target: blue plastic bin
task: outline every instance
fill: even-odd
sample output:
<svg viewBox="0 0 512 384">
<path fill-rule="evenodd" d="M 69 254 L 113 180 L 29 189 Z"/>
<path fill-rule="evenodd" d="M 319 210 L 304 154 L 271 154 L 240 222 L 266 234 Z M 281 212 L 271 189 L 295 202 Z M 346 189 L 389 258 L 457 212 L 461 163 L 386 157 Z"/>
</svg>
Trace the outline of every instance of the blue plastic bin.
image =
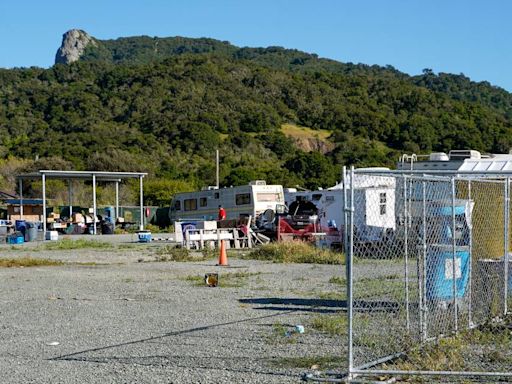
<svg viewBox="0 0 512 384">
<path fill-rule="evenodd" d="M 453 250 L 452 246 L 446 245 L 433 245 L 429 247 L 427 254 L 427 261 L 426 292 L 428 300 L 449 300 L 453 299 Z M 455 281 L 455 287 L 456 297 L 460 298 L 465 295 L 469 277 L 469 248 L 465 246 L 457 246 L 455 254 Z"/>
<path fill-rule="evenodd" d="M 21 232 L 24 236 L 26 232 L 27 225 L 25 220 L 16 220 L 15 223 L 15 230 Z"/>
</svg>

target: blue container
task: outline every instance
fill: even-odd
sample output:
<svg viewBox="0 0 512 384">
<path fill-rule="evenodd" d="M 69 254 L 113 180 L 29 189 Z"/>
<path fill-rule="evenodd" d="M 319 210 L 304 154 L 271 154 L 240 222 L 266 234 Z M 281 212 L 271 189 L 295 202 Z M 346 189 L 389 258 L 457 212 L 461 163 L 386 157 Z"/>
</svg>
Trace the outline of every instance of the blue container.
<svg viewBox="0 0 512 384">
<path fill-rule="evenodd" d="M 15 223 L 15 230 L 23 233 L 23 235 L 25 234 L 27 225 L 25 220 L 16 220 Z"/>
<path fill-rule="evenodd" d="M 151 242 L 151 232 L 149 231 L 140 231 L 139 230 L 138 235 L 139 242 L 143 242 L 148 243 L 146 242 Z"/>
<path fill-rule="evenodd" d="M 104 207 L 105 217 L 106 215 L 105 220 L 111 222 L 111 223 L 115 223 L 116 218 L 115 217 L 115 208 L 111 206 L 109 207 Z"/>
<path fill-rule="evenodd" d="M 8 237 L 8 243 L 11 244 L 20 244 L 24 243 L 24 237 L 20 235 L 12 235 Z"/>
<path fill-rule="evenodd" d="M 429 247 L 427 254 L 427 264 L 426 289 L 427 299 L 432 300 L 453 300 L 453 248 L 449 245 L 433 245 Z M 455 287 L 456 297 L 460 298 L 465 295 L 469 277 L 469 256 L 470 258 L 469 248 L 465 246 L 457 246 L 455 254 Z"/>
</svg>

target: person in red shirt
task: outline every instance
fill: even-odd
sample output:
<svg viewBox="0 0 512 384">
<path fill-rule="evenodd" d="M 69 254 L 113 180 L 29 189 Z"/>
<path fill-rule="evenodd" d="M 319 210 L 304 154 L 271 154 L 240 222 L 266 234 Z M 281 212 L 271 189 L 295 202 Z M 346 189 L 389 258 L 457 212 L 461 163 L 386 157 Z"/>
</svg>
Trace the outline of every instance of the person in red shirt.
<svg viewBox="0 0 512 384">
<path fill-rule="evenodd" d="M 225 220 L 226 218 L 226 212 L 224 208 L 220 205 L 219 206 L 218 218 L 219 222 L 221 220 Z"/>
</svg>

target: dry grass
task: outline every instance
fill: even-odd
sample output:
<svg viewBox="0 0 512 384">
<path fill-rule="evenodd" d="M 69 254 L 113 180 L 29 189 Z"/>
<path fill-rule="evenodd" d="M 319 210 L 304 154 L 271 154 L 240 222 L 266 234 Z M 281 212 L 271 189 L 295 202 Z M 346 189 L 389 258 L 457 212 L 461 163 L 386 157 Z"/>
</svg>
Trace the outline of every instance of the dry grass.
<svg viewBox="0 0 512 384">
<path fill-rule="evenodd" d="M 48 266 L 56 266 L 65 264 L 62 262 L 57 260 L 41 259 L 25 257 L 24 258 L 4 259 L 0 259 L 0 267 L 8 268 L 19 267 L 27 267 Z"/>
<path fill-rule="evenodd" d="M 100 241 L 84 239 L 73 240 L 69 239 L 64 239 L 54 242 L 47 242 L 40 246 L 40 249 L 47 250 L 64 250 L 87 249 L 110 249 L 114 246 L 110 243 Z"/>
<path fill-rule="evenodd" d="M 263 260 L 272 261 L 276 263 L 304 263 L 327 264 L 343 264 L 345 261 L 345 257 L 343 253 L 319 249 L 305 242 L 299 241 L 290 241 L 286 242 L 279 242 L 267 244 L 255 249 L 241 258 L 248 259 Z"/>
<path fill-rule="evenodd" d="M 323 141 L 327 141 L 328 138 L 331 134 L 331 132 L 327 130 L 316 130 L 306 127 L 299 126 L 291 124 L 284 124 L 281 126 L 281 130 L 285 135 L 293 138 L 304 139 L 316 138 Z"/>
</svg>

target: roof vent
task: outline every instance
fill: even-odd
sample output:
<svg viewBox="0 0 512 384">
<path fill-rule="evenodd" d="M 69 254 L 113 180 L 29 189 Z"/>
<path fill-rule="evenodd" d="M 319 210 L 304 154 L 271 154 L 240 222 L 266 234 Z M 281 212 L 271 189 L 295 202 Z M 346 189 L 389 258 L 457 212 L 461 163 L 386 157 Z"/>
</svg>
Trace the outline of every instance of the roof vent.
<svg viewBox="0 0 512 384">
<path fill-rule="evenodd" d="M 442 152 L 433 152 L 435 153 L 430 153 L 429 157 L 429 161 L 449 161 L 450 158 L 449 157 L 446 153 Z"/>
<path fill-rule="evenodd" d="M 249 185 L 266 185 L 266 181 L 264 180 L 253 180 L 255 181 L 251 181 L 250 180 Z"/>
</svg>

